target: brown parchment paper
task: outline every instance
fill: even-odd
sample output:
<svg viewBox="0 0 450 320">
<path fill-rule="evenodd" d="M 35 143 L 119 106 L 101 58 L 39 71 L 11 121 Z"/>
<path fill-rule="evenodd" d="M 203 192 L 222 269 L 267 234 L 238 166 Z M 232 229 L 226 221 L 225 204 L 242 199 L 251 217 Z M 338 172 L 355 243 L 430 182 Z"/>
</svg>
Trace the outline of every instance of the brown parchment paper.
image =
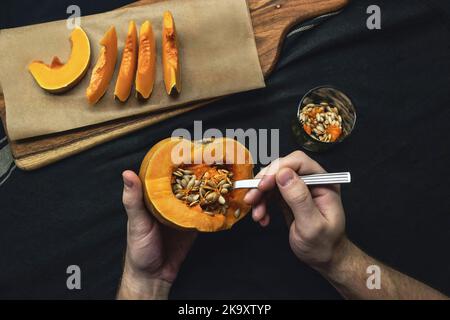
<svg viewBox="0 0 450 320">
<path fill-rule="evenodd" d="M 172 0 L 139 7 L 122 9 L 100 14 L 82 17 L 81 26 L 86 32 L 90 40 L 92 55 L 90 68 L 86 76 L 76 87 L 61 95 L 47 93 L 39 87 L 27 69 L 27 65 L 33 60 L 42 60 L 49 64 L 54 54 L 65 61 L 70 53 L 70 30 L 66 29 L 66 20 L 11 29 L 0 30 L 0 80 L 5 99 L 7 128 L 10 139 L 15 140 L 69 130 L 110 120 L 137 114 L 166 109 L 195 101 L 263 87 L 264 81 L 258 57 L 249 12 L 245 0 Z M 138 29 L 145 20 L 151 20 L 157 43 L 157 75 L 152 97 L 144 103 L 137 101 L 133 87 L 132 95 L 125 104 L 114 100 L 113 93 L 129 20 L 136 20 Z M 96 61 L 100 47 L 99 42 L 110 25 L 115 25 L 118 36 L 119 53 L 114 77 L 104 97 L 94 106 L 88 105 L 85 95 L 93 66 Z M 179 37 L 182 83 L 182 93 L 176 98 L 166 96 L 162 78 L 161 55 L 161 33 L 162 15 L 165 10 L 169 10 L 173 13 Z"/>
</svg>

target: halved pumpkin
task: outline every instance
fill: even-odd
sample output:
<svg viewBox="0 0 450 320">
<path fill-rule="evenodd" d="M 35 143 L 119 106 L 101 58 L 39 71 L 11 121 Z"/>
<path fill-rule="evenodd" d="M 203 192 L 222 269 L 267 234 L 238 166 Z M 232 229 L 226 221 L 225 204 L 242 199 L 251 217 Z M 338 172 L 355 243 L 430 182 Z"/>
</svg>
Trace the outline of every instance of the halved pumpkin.
<svg viewBox="0 0 450 320">
<path fill-rule="evenodd" d="M 72 32 L 70 36 L 71 46 L 71 53 L 68 61 L 64 64 L 55 56 L 49 66 L 41 61 L 34 61 L 28 65 L 28 69 L 40 87 L 52 93 L 61 93 L 67 91 L 78 83 L 85 75 L 89 65 L 91 53 L 89 40 L 85 32 L 77 26 Z"/>
<path fill-rule="evenodd" d="M 136 96 L 141 99 L 148 99 L 150 96 L 153 90 L 155 80 L 156 66 L 156 46 L 155 39 L 151 23 L 149 21 L 145 21 L 140 28 L 139 41 L 139 47 L 138 64 L 135 83 L 136 91 Z"/>
<path fill-rule="evenodd" d="M 93 69 L 89 85 L 86 91 L 86 96 L 89 103 L 94 105 L 104 95 L 113 76 L 117 57 L 117 34 L 114 26 L 111 26 L 109 30 L 105 34 L 100 43 L 102 46 L 97 62 Z"/>
<path fill-rule="evenodd" d="M 209 181 L 217 182 L 216 178 L 225 172 L 234 180 L 249 179 L 253 177 L 253 166 L 250 152 L 240 143 L 232 139 L 224 138 L 193 142 L 180 138 L 169 138 L 161 141 L 151 148 L 142 162 L 139 174 L 143 186 L 144 200 L 147 207 L 160 222 L 179 229 L 196 230 L 203 232 L 212 232 L 229 229 L 250 211 L 250 206 L 244 203 L 243 199 L 246 193 L 246 189 L 238 189 L 234 190 L 229 187 L 226 193 L 219 193 L 225 202 L 212 204 L 206 200 L 208 193 L 200 195 L 198 200 L 193 202 L 181 199 L 176 195 L 177 189 L 175 188 L 177 175 L 180 171 L 189 172 L 192 180 L 196 179 L 200 180 L 208 174 L 208 184 L 200 185 L 199 189 L 205 187 L 210 194 L 218 191 Z M 205 211 L 205 204 L 217 209 Z"/>
<path fill-rule="evenodd" d="M 163 72 L 166 91 L 168 95 L 181 92 L 181 80 L 180 67 L 178 43 L 178 38 L 173 17 L 170 11 L 166 11 L 163 16 L 162 43 L 162 56 Z"/>
<path fill-rule="evenodd" d="M 118 76 L 116 82 L 114 96 L 122 102 L 125 102 L 128 98 L 130 94 L 133 81 L 136 69 L 137 59 L 137 34 L 136 25 L 134 21 L 130 21 L 129 24 L 128 31 L 123 50 L 121 63 Z"/>
</svg>

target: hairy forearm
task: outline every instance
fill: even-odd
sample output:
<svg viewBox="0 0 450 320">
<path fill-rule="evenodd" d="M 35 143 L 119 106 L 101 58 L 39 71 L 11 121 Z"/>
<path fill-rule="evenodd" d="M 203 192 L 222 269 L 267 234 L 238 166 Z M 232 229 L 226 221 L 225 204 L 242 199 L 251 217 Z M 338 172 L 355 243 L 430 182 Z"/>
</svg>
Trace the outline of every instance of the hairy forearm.
<svg viewBox="0 0 450 320">
<path fill-rule="evenodd" d="M 447 299 L 445 295 L 418 281 L 383 264 L 366 254 L 347 239 L 344 239 L 338 250 L 339 251 L 334 260 L 327 266 L 317 269 L 340 293 L 344 297 L 348 299 Z M 369 289 L 367 285 L 367 279 L 371 275 L 367 273 L 367 268 L 372 265 L 376 265 L 380 268 L 381 284 L 379 289 Z"/>
<path fill-rule="evenodd" d="M 125 267 L 117 295 L 117 300 L 164 300 L 168 299 L 169 291 L 170 293 L 171 283 L 167 281 L 159 279 L 155 279 L 138 276 L 131 271 L 126 267 Z"/>
</svg>

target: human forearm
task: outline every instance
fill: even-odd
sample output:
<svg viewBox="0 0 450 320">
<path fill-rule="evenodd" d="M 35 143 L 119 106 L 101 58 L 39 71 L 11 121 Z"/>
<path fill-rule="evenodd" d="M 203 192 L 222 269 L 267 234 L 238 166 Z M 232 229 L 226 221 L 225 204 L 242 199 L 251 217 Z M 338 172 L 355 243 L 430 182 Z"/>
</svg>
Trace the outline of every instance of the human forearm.
<svg viewBox="0 0 450 320">
<path fill-rule="evenodd" d="M 337 249 L 337 253 L 333 259 L 328 265 L 316 269 L 340 292 L 342 296 L 348 299 L 446 299 L 447 297 L 441 293 L 422 283 L 383 264 L 366 254 L 356 246 L 352 242 L 345 238 Z M 369 289 L 366 284 L 368 276 L 366 268 L 374 264 L 379 267 L 381 271 L 381 285 L 380 289 Z"/>
<path fill-rule="evenodd" d="M 117 295 L 117 300 L 164 300 L 168 299 L 169 292 L 171 287 L 171 283 L 167 281 L 161 279 L 145 277 L 135 274 L 126 264 L 124 270 L 119 289 Z"/>
</svg>

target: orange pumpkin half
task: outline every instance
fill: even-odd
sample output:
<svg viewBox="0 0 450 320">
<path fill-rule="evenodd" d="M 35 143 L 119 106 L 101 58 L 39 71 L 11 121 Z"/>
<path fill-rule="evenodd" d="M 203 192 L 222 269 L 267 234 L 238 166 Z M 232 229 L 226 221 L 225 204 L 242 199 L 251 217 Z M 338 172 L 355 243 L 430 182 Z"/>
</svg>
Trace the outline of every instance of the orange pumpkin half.
<svg viewBox="0 0 450 320">
<path fill-rule="evenodd" d="M 169 138 L 159 142 L 151 148 L 142 162 L 139 175 L 143 186 L 144 200 L 147 207 L 161 223 L 180 229 L 193 230 L 204 232 L 212 232 L 229 229 L 250 211 L 250 206 L 244 203 L 243 199 L 246 193 L 245 189 L 232 190 L 231 183 L 236 180 L 249 179 L 253 177 L 253 164 L 250 152 L 241 144 L 233 139 L 225 138 L 214 139 L 192 142 L 182 138 Z"/>
</svg>

